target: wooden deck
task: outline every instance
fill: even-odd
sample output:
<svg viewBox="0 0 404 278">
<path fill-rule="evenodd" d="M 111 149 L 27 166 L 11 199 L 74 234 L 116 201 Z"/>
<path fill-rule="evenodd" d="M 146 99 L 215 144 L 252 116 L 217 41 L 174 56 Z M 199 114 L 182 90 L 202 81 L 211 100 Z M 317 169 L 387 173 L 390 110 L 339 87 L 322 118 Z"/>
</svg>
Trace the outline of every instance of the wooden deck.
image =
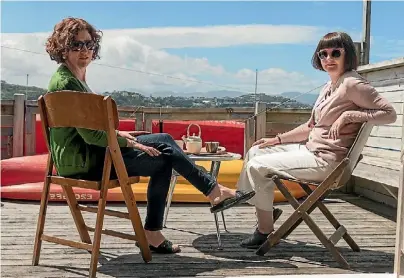
<svg viewBox="0 0 404 278">
<path fill-rule="evenodd" d="M 352 252 L 343 241 L 338 244 L 347 260 L 351 263 L 352 270 L 341 270 L 304 223 L 287 239 L 283 241 L 264 257 L 256 256 L 253 251 L 238 247 L 239 241 L 253 231 L 255 223 L 254 209 L 249 206 L 242 206 L 226 211 L 227 225 L 230 233 L 221 233 L 225 248 L 218 251 L 213 218 L 206 205 L 175 204 L 171 208 L 165 234 L 171 240 L 182 245 L 183 252 L 175 255 L 154 255 L 152 263 L 144 264 L 137 248 L 133 242 L 103 235 L 101 248 L 102 252 L 98 269 L 98 277 L 143 277 L 206 276 L 213 277 L 222 276 L 267 275 L 354 273 L 393 273 L 396 222 L 394 209 L 382 205 L 362 198 L 348 195 L 336 194 L 326 202 L 328 207 L 348 230 L 363 250 L 359 253 Z M 1 277 L 86 277 L 88 273 L 90 254 L 84 251 L 44 242 L 39 266 L 31 266 L 32 252 L 39 204 L 35 202 L 13 202 L 2 199 L 1 240 Z M 78 235 L 66 204 L 53 204 L 49 205 L 45 234 L 63 236 L 78 240 Z M 104 227 L 130 232 L 130 225 L 128 221 L 106 216 Z M 317 209 L 312 214 L 314 219 L 327 235 L 333 231 L 331 226 Z M 279 221 L 283 221 L 293 212 L 289 204 L 279 204 L 284 211 Z M 94 226 L 95 214 L 83 213 L 88 224 Z M 124 211 L 122 204 L 110 204 L 108 207 Z M 145 206 L 141 203 L 140 208 L 143 218 L 145 214 Z"/>
</svg>

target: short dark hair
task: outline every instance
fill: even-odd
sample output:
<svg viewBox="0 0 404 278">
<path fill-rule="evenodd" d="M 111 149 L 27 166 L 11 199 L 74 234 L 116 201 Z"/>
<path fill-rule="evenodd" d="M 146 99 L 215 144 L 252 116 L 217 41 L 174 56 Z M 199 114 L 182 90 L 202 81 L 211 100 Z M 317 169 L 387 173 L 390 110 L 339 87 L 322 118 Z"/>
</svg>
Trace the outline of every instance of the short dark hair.
<svg viewBox="0 0 404 278">
<path fill-rule="evenodd" d="M 58 64 L 64 62 L 63 52 L 67 50 L 70 44 L 74 39 L 74 37 L 78 32 L 83 30 L 87 30 L 95 44 L 93 52 L 92 61 L 99 58 L 100 43 L 102 35 L 102 32 L 98 30 L 83 19 L 77 18 L 69 17 L 64 19 L 60 22 L 55 25 L 53 32 L 47 40 L 46 45 L 46 50 L 52 60 L 55 60 Z"/>
<path fill-rule="evenodd" d="M 312 57 L 312 66 L 316 69 L 323 71 L 325 71 L 321 64 L 320 58 L 318 57 L 318 53 L 321 49 L 328 48 L 343 48 L 345 52 L 344 71 L 356 70 L 358 66 L 358 55 L 353 41 L 350 36 L 346 33 L 342 32 L 332 32 L 327 34 L 320 40 L 314 53 Z"/>
</svg>

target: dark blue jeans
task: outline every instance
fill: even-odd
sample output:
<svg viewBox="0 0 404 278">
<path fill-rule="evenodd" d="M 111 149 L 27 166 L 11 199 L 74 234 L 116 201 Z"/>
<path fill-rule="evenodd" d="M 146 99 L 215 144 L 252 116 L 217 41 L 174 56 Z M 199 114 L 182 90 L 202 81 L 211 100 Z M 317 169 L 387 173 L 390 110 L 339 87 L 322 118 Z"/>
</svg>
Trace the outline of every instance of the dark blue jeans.
<svg viewBox="0 0 404 278">
<path fill-rule="evenodd" d="M 155 134 L 142 135 L 137 137 L 139 143 L 153 147 L 160 151 L 161 155 L 153 157 L 142 151 L 132 148 L 121 148 L 123 159 L 129 176 L 145 176 L 150 177 L 147 193 L 147 213 L 145 223 L 145 229 L 155 231 L 162 229 L 165 205 L 173 169 L 187 180 L 205 196 L 209 195 L 217 182 L 207 173 L 197 168 L 195 164 L 178 146 L 170 135 L 165 133 L 157 133 Z M 96 172 L 101 174 L 102 170 L 102 164 L 97 167 Z M 115 172 L 112 168 L 112 177 L 116 178 Z M 97 160 L 103 163 L 103 157 Z"/>
</svg>

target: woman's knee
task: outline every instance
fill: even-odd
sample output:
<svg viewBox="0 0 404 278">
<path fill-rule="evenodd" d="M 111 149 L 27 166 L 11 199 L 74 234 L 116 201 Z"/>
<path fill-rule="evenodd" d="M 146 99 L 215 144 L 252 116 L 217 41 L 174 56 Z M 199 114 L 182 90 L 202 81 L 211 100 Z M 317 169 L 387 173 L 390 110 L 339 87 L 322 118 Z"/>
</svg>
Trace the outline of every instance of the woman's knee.
<svg viewBox="0 0 404 278">
<path fill-rule="evenodd" d="M 261 187 L 265 185 L 268 185 L 271 181 L 271 177 L 275 171 L 276 170 L 272 168 L 270 164 L 266 165 L 263 165 L 258 159 L 254 158 L 247 162 L 246 169 L 248 175 L 250 179 L 254 180 L 257 184 L 255 185 L 256 189 L 257 187 Z"/>
<path fill-rule="evenodd" d="M 252 159 L 255 155 L 256 156 L 259 151 L 259 148 L 257 144 L 256 146 L 252 146 L 247 152 L 245 159 L 248 160 Z"/>
<path fill-rule="evenodd" d="M 261 171 L 260 170 L 261 166 L 257 163 L 256 159 L 252 158 L 247 162 L 246 167 L 246 171 L 251 175 L 254 177 L 261 175 Z"/>
<path fill-rule="evenodd" d="M 174 140 L 172 136 L 170 134 L 166 133 L 158 133 L 158 138 L 163 142 L 174 142 Z"/>
</svg>

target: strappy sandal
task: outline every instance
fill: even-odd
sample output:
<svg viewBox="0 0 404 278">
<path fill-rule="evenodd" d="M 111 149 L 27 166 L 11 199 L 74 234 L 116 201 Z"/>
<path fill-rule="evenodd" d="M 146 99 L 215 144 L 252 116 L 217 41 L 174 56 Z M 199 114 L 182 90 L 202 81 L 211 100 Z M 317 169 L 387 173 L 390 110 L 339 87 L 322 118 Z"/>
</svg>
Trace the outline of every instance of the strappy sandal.
<svg viewBox="0 0 404 278">
<path fill-rule="evenodd" d="M 248 200 L 252 198 L 255 194 L 255 191 L 247 192 L 249 193 L 244 193 L 240 191 L 236 191 L 236 193 L 235 197 L 231 197 L 223 200 L 210 208 L 211 213 L 215 213 L 223 211 Z"/>
<path fill-rule="evenodd" d="M 156 253 L 163 254 L 172 254 L 181 252 L 181 251 L 180 247 L 175 248 L 172 242 L 166 239 L 157 247 L 155 247 L 149 244 L 149 246 L 150 250 Z M 135 244 L 138 247 L 140 247 L 137 241 Z"/>
</svg>

